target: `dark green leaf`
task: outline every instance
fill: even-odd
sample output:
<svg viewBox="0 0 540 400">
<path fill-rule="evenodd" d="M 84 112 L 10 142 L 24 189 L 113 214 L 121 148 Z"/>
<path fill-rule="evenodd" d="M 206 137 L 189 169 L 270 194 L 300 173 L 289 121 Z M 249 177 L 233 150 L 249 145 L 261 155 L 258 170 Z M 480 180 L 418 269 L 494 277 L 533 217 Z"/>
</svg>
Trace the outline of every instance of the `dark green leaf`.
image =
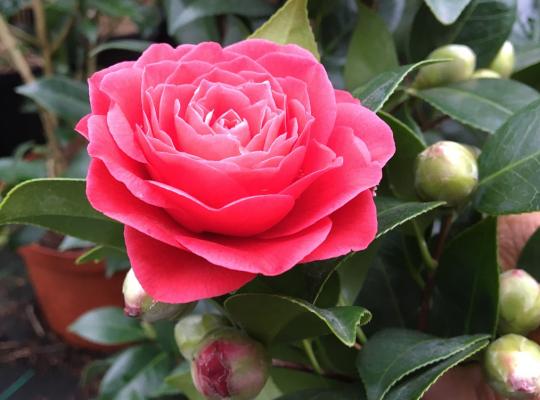
<svg viewBox="0 0 540 400">
<path fill-rule="evenodd" d="M 379 240 L 372 242 L 366 250 L 352 253 L 345 257 L 336 267 L 336 271 L 339 277 L 341 290 L 340 295 L 340 304 L 345 305 L 353 305 L 364 284 L 368 271 L 376 254 L 379 247 Z"/>
<path fill-rule="evenodd" d="M 168 0 L 168 8 L 176 13 L 170 15 L 169 29 L 175 31 L 201 18 L 225 14 L 236 14 L 249 17 L 261 17 L 272 14 L 274 8 L 269 2 L 262 0 L 230 0 L 226 1 L 218 0 Z"/>
<path fill-rule="evenodd" d="M 126 50 L 136 52 L 142 52 L 152 44 L 152 42 L 142 40 L 128 39 L 123 40 L 117 40 L 106 42 L 97 46 L 91 51 L 90 56 L 94 56 L 106 50 L 114 49 L 117 50 Z"/>
<path fill-rule="evenodd" d="M 418 250 L 417 243 L 412 239 L 396 231 L 388 234 L 378 239 L 380 246 L 376 256 L 369 269 L 367 276 L 355 303 L 365 307 L 372 312 L 372 319 L 365 329 L 366 333 L 375 332 L 386 327 L 397 327 L 408 328 L 416 326 L 418 318 L 417 314 L 421 304 L 423 281 L 418 272 L 422 263 Z"/>
<path fill-rule="evenodd" d="M 443 87 L 438 87 L 419 91 L 415 94 L 445 114 L 466 125 L 488 132 L 493 133 L 500 127 L 517 111 L 539 98 L 538 92 L 525 85 L 515 81 L 500 79 L 480 79 L 456 83 Z"/>
<path fill-rule="evenodd" d="M 357 359 L 357 367 L 361 378 L 365 386 L 368 400 L 377 400 L 383 398 L 388 391 L 399 381 L 406 376 L 426 366 L 446 359 L 476 343 L 488 339 L 486 335 L 465 336 L 441 339 L 416 331 L 397 329 L 387 329 L 379 332 L 372 336 L 364 346 Z"/>
<path fill-rule="evenodd" d="M 540 121 L 540 101 L 536 101 L 515 114 L 504 124 L 486 144 L 479 158 L 479 167 L 480 179 L 475 200 L 476 209 L 492 215 L 529 212 L 540 210 L 540 174 L 538 173 L 540 164 L 540 136 L 538 132 Z"/>
<path fill-rule="evenodd" d="M 537 281 L 540 281 L 540 229 L 537 229 L 535 233 L 530 237 L 525 246 L 521 252 L 518 262 L 518 268 L 523 269 L 533 276 Z"/>
<path fill-rule="evenodd" d="M 357 386 L 345 389 L 309 389 L 282 396 L 275 400 L 364 400 L 365 398 L 362 387 Z"/>
<path fill-rule="evenodd" d="M 460 351 L 449 358 L 418 373 L 397 385 L 386 395 L 385 400 L 400 400 L 405 399 L 416 400 L 420 400 L 425 392 L 447 371 L 457 365 L 471 357 L 489 344 L 489 340 L 480 340 Z"/>
<path fill-rule="evenodd" d="M 412 129 L 391 115 L 380 111 L 379 115 L 392 129 L 396 146 L 396 152 L 387 165 L 386 171 L 392 192 L 398 197 L 407 200 L 417 200 L 417 196 L 414 183 L 415 179 L 414 175 L 415 165 L 417 155 L 425 149 L 425 145 Z"/>
<path fill-rule="evenodd" d="M 26 181 L 13 188 L 7 195 L 0 204 L 0 224 L 15 223 L 37 225 L 68 235 L 117 248 L 123 248 L 123 225 L 111 220 L 94 210 L 89 204 L 85 194 L 85 180 L 63 179 L 57 179 L 38 179 Z"/>
<path fill-rule="evenodd" d="M 526 47 L 516 49 L 516 63 L 514 69 L 514 73 L 518 72 L 535 65 L 540 63 L 540 47 L 536 42 Z"/>
<path fill-rule="evenodd" d="M 310 24 L 307 11 L 307 0 L 288 0 L 275 14 L 252 34 L 249 38 L 255 38 L 266 39 L 278 43 L 283 44 L 294 43 L 308 50 L 319 60 L 320 57 L 317 46 Z"/>
<path fill-rule="evenodd" d="M 13 185 L 25 180 L 45 177 L 47 172 L 45 160 L 34 160 L 30 161 L 23 159 L 18 159 L 11 157 L 0 158 L 0 182 L 7 186 Z"/>
<path fill-rule="evenodd" d="M 68 327 L 71 332 L 75 333 L 84 338 L 95 343 L 111 345 L 121 344 L 144 340 L 146 336 L 138 321 L 125 316 L 120 308 L 114 307 L 102 307 L 90 311 L 84 314 Z"/>
<path fill-rule="evenodd" d="M 31 99 L 44 108 L 54 113 L 60 118 L 73 122 L 77 121 L 89 112 L 90 108 L 88 100 L 88 89 L 86 84 L 64 77 L 57 76 L 55 77 L 42 78 L 30 83 L 17 87 L 16 92 Z"/>
<path fill-rule="evenodd" d="M 225 300 L 225 306 L 235 322 L 241 325 L 249 334 L 265 343 L 284 342 L 297 340 L 329 334 L 333 334 L 348 346 L 354 345 L 356 336 L 356 328 L 367 323 L 370 318 L 370 312 L 361 307 L 352 306 L 346 307 L 335 307 L 324 309 L 316 307 L 303 300 L 283 296 L 268 294 L 237 294 Z"/>
<path fill-rule="evenodd" d="M 496 221 L 492 218 L 487 218 L 466 230 L 450 242 L 442 254 L 435 277 L 435 289 L 438 295 L 434 297 L 433 321 L 438 325 L 433 328 L 442 335 L 471 334 L 476 333 L 495 333 L 497 325 L 498 311 L 499 269 L 497 258 Z"/>
<path fill-rule="evenodd" d="M 425 2 L 431 10 L 436 18 L 444 25 L 449 25 L 455 22 L 465 8 L 472 0 L 455 0 L 451 1 L 443 0 L 425 0 Z"/>
<path fill-rule="evenodd" d="M 378 218 L 379 230 L 377 237 L 381 236 L 401 225 L 425 213 L 445 204 L 445 202 L 407 202 L 389 197 L 378 196 L 376 199 L 376 203 L 378 212 Z"/>
<path fill-rule="evenodd" d="M 383 20 L 373 11 L 361 3 L 359 3 L 359 15 L 357 24 L 350 42 L 345 67 L 345 84 L 348 89 L 353 90 L 365 84 L 371 79 L 383 72 L 394 69 L 399 65 L 396 51 L 392 37 Z"/>
<path fill-rule="evenodd" d="M 425 60 L 420 62 L 403 66 L 379 73 L 353 92 L 354 96 L 361 100 L 362 105 L 370 109 L 375 112 L 379 111 L 388 99 L 394 92 L 398 86 L 409 73 L 423 65 L 442 62 L 438 60 Z"/>
<path fill-rule="evenodd" d="M 0 14 L 8 18 L 16 14 L 31 3 L 31 0 L 2 0 L 0 3 Z"/>
<path fill-rule="evenodd" d="M 469 45 L 477 56 L 477 67 L 487 67 L 509 35 L 516 16 L 516 0 L 475 0 L 470 3 L 452 25 L 443 25 L 434 17 L 428 6 L 424 5 L 417 14 L 413 23 L 411 35 L 409 42 L 409 50 L 412 60 L 420 60 L 426 57 L 431 51 L 440 46 L 452 43 Z M 452 5 L 456 2 L 445 2 Z"/>
</svg>

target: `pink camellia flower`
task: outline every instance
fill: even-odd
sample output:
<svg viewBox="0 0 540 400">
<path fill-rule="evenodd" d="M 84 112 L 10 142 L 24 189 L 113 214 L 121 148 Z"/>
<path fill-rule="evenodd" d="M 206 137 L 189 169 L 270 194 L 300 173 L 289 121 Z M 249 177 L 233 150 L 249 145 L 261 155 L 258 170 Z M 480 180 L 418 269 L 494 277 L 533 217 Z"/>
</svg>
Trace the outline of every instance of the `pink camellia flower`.
<svg viewBox="0 0 540 400">
<path fill-rule="evenodd" d="M 156 300 L 170 303 L 185 302 L 221 295 L 237 289 L 259 275 L 278 275 L 303 262 L 330 258 L 366 248 L 376 235 L 377 223 L 372 190 L 380 181 L 383 167 L 395 150 L 390 128 L 349 94 L 333 88 L 323 67 L 309 52 L 295 45 L 280 45 L 264 40 L 247 40 L 224 48 L 215 43 L 171 47 L 165 44 L 152 45 L 136 62 L 123 62 L 98 72 L 89 79 L 91 112 L 79 122 L 76 129 L 89 140 L 88 152 L 92 158 L 87 179 L 87 195 L 94 208 L 125 225 L 126 249 L 136 276 L 145 290 Z"/>
</svg>

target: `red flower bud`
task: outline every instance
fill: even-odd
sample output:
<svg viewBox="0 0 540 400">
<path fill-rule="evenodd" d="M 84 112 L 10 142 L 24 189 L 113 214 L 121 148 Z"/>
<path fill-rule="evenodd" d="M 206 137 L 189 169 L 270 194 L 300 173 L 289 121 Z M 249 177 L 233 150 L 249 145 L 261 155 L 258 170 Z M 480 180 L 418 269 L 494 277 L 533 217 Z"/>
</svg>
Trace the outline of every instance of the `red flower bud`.
<svg viewBox="0 0 540 400">
<path fill-rule="evenodd" d="M 198 391 L 208 399 L 213 400 L 227 399 L 234 400 L 249 400 L 255 398 L 265 385 L 269 372 L 269 359 L 262 345 L 233 328 L 223 328 L 211 333 L 202 343 L 191 364 L 191 370 L 193 381 Z"/>
</svg>

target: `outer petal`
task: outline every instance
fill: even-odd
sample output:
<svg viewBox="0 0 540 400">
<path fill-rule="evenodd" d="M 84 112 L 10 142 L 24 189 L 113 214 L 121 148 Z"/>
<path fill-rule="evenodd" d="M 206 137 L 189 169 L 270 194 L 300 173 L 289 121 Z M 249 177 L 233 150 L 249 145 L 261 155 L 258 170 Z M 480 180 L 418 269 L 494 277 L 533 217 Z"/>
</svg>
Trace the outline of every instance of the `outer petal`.
<svg viewBox="0 0 540 400">
<path fill-rule="evenodd" d="M 348 103 L 338 103 L 337 110 L 336 127 L 345 126 L 352 128 L 357 136 L 360 137 L 367 146 L 371 155 L 372 160 L 382 168 L 395 152 L 395 146 L 392 133 L 390 127 L 373 112 L 365 107 L 347 102 Z"/>
<path fill-rule="evenodd" d="M 332 223 L 332 229 L 325 242 L 319 246 L 316 250 L 304 259 L 303 262 L 307 262 L 331 258 L 346 254 L 351 251 L 357 251 L 365 249 L 374 239 L 377 231 L 377 218 L 376 209 L 371 190 L 366 190 L 343 207 L 331 215 Z"/>
<path fill-rule="evenodd" d="M 131 69 L 135 63 L 131 61 L 122 62 L 94 73 L 88 80 L 89 88 L 89 93 L 91 108 L 93 114 L 105 114 L 109 107 L 110 101 L 107 95 L 101 91 L 100 86 L 103 79 L 110 73 L 124 69 Z"/>
<path fill-rule="evenodd" d="M 327 218 L 294 235 L 270 240 L 263 240 L 256 238 L 242 238 L 226 237 L 215 235 L 201 235 L 197 237 L 178 236 L 177 239 L 182 246 L 212 263 L 231 269 L 267 275 L 278 275 L 290 269 L 300 262 L 305 256 L 309 254 L 325 240 L 331 228 L 331 220 Z"/>
<path fill-rule="evenodd" d="M 230 270 L 216 266 L 193 254 L 165 244 L 139 232 L 133 228 L 125 227 L 125 239 L 128 255 L 137 278 L 147 293 L 156 300 L 169 303 L 185 303 L 197 300 L 226 294 L 239 288 L 254 278 L 255 274 Z"/>
</svg>

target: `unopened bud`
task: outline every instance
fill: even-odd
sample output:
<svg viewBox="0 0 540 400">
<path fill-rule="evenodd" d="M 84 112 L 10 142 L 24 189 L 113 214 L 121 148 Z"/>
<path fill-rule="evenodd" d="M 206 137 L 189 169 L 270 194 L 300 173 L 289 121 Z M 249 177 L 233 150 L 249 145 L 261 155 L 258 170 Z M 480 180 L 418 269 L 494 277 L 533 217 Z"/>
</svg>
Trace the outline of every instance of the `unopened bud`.
<svg viewBox="0 0 540 400">
<path fill-rule="evenodd" d="M 510 41 L 505 41 L 503 45 L 490 65 L 489 68 L 502 76 L 502 77 L 507 78 L 512 74 L 514 68 L 515 62 L 515 53 L 513 45 Z"/>
<path fill-rule="evenodd" d="M 442 62 L 429 65 L 422 67 L 415 80 L 414 87 L 420 89 L 448 84 L 469 79 L 475 70 L 476 62 L 476 55 L 468 46 L 455 44 L 450 44 L 436 49 L 428 55 L 427 59 L 450 59 L 453 61 Z"/>
<path fill-rule="evenodd" d="M 228 399 L 233 400 L 250 400 L 256 397 L 264 386 L 268 377 L 270 362 L 265 350 L 261 344 L 251 339 L 236 329 L 230 328 L 222 328 L 208 335 L 192 361 L 191 370 L 193 381 L 198 391 L 206 398 L 212 400 Z"/>
<path fill-rule="evenodd" d="M 478 180 L 478 170 L 476 158 L 472 151 L 465 146 L 455 142 L 447 141 L 441 141 L 430 146 L 419 154 L 416 161 L 415 180 L 415 186 L 418 193 L 424 200 L 434 200 L 445 201 L 451 206 L 459 205 L 471 194 L 476 187 Z"/>
<path fill-rule="evenodd" d="M 221 316 L 213 314 L 193 314 L 180 319 L 175 326 L 174 331 L 175 340 L 180 352 L 185 359 L 192 360 L 197 351 L 202 343 L 204 338 L 214 330 L 227 326 L 227 320 Z"/>
<path fill-rule="evenodd" d="M 500 277 L 499 302 L 500 315 L 499 328 L 502 333 L 513 333 L 525 335 L 540 326 L 540 287 L 537 281 L 525 271 L 516 269 L 503 272 Z"/>
<path fill-rule="evenodd" d="M 155 301 L 142 287 L 135 275 L 133 269 L 130 269 L 126 275 L 123 283 L 124 305 L 124 311 L 127 316 L 134 317 L 138 317 L 147 322 L 154 322 L 163 319 L 172 319 L 192 310 L 196 303 L 172 304 Z"/>
<path fill-rule="evenodd" d="M 500 79 L 501 75 L 498 73 L 492 70 L 488 69 L 479 69 L 475 71 L 471 77 L 471 79 L 490 79 L 488 78 L 495 79 Z"/>
<path fill-rule="evenodd" d="M 500 394 L 511 399 L 537 399 L 540 394 L 540 346 L 534 342 L 522 336 L 510 334 L 502 337 L 491 343 L 486 351 L 485 358 L 485 369 L 489 384 Z"/>
</svg>

